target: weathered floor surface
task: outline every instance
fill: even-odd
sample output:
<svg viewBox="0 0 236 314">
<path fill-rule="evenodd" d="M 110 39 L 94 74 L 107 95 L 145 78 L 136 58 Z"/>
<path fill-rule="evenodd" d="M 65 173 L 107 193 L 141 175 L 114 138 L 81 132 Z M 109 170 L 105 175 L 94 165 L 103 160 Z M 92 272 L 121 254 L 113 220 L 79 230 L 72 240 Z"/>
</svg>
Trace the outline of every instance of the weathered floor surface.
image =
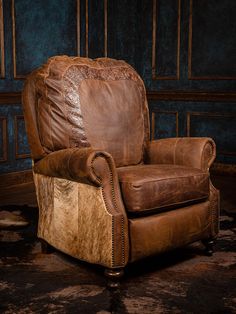
<svg viewBox="0 0 236 314">
<path fill-rule="evenodd" d="M 38 313 L 123 313 L 222 313 L 236 313 L 236 224 L 229 216 L 221 216 L 221 229 L 214 256 L 208 257 L 204 255 L 203 247 L 200 243 L 131 265 L 129 267 L 119 289 L 113 291 L 106 288 L 106 281 L 103 276 L 103 269 L 99 267 L 80 262 L 56 251 L 50 254 L 42 254 L 39 242 L 36 237 L 37 209 L 18 208 L 31 222 L 28 227 L 16 230 L 0 230 L 1 255 L 0 270 L 0 313 L 15 313 L 19 314 Z"/>
</svg>

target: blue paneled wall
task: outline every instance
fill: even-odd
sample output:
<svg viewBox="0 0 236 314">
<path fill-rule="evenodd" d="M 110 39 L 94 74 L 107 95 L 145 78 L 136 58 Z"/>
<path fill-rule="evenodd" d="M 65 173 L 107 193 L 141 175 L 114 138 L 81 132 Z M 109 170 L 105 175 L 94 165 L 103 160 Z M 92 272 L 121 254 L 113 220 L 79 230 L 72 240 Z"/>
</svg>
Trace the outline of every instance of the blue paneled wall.
<svg viewBox="0 0 236 314">
<path fill-rule="evenodd" d="M 23 170 L 31 167 L 30 155 L 21 107 L 21 93 L 26 75 L 46 61 L 51 56 L 60 54 L 88 56 L 92 58 L 104 56 L 123 59 L 135 67 L 145 82 L 149 102 L 152 133 L 152 138 L 160 138 L 176 136 L 212 136 L 217 144 L 217 161 L 223 163 L 236 164 L 236 39 L 234 35 L 236 31 L 236 1 L 228 0 L 126 0 L 122 1 L 108 0 L 0 0 L 0 161 L 0 172 L 4 173 Z"/>
</svg>

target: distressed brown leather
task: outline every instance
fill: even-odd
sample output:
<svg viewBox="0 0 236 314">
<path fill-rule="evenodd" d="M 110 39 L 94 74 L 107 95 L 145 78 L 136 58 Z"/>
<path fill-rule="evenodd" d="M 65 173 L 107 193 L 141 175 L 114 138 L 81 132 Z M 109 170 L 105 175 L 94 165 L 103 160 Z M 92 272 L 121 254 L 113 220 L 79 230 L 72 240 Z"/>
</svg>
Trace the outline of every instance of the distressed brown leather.
<svg viewBox="0 0 236 314">
<path fill-rule="evenodd" d="M 186 138 L 172 138 L 156 140 L 150 142 L 147 151 L 147 163 L 154 164 L 174 164 L 187 166 L 204 170 L 209 170 L 209 169 L 215 158 L 216 154 L 216 150 L 214 141 L 210 138 L 184 137 Z"/>
<path fill-rule="evenodd" d="M 111 81 L 91 80 L 81 82 L 80 91 L 81 112 L 84 120 L 84 127 L 87 139 L 92 147 L 109 152 L 113 156 L 117 166 L 122 165 L 139 164 L 143 159 L 144 125 L 144 120 L 142 104 L 142 95 L 138 92 L 137 85 L 134 81 L 128 80 Z"/>
<path fill-rule="evenodd" d="M 66 148 L 83 147 L 91 147 L 111 153 L 117 166 L 142 163 L 143 155 L 149 136 L 149 125 L 147 104 L 143 82 L 133 68 L 123 61 L 119 61 L 107 58 L 102 58 L 95 60 L 85 58 L 61 56 L 51 58 L 43 67 L 33 73 L 27 80 L 23 95 L 23 105 L 27 120 L 26 127 L 28 132 L 32 155 L 33 159 L 40 159 L 49 153 Z"/>
<path fill-rule="evenodd" d="M 209 209 L 210 203 L 207 201 L 205 202 L 163 213 L 140 218 L 129 219 L 130 243 L 130 261 L 134 261 L 144 257 L 147 257 L 152 255 L 161 253 L 165 251 L 185 245 L 192 242 L 211 237 L 211 215 Z"/>
<path fill-rule="evenodd" d="M 112 268 L 123 267 L 129 262 L 202 239 L 212 239 L 218 235 L 219 193 L 209 181 L 209 169 L 216 155 L 214 140 L 207 138 L 179 138 L 165 139 L 149 142 L 149 116 L 144 84 L 134 69 L 125 62 L 106 58 L 92 60 L 87 58 L 60 56 L 52 57 L 45 65 L 28 76 L 23 93 L 23 106 L 29 142 L 33 159 L 35 163 L 34 168 L 37 196 L 39 204 L 39 229 L 44 231 L 38 234 L 52 245 L 71 255 Z M 137 218 L 128 219 L 127 213 L 142 213 L 146 214 Z M 73 228 L 68 230 L 71 222 L 70 207 L 77 204 L 73 211 Z M 62 232 L 60 237 L 61 228 L 67 229 Z M 103 229 L 100 234 L 99 228 Z"/>
<path fill-rule="evenodd" d="M 51 153 L 44 158 L 34 164 L 34 172 L 48 176 L 62 178 L 75 181 L 92 183 L 99 186 L 102 184 L 102 176 L 109 176 L 109 171 L 108 174 L 104 172 L 101 173 L 100 169 L 96 169 L 94 161 L 98 157 L 102 156 L 105 158 L 101 159 L 105 164 L 110 158 L 110 163 L 113 163 L 112 157 L 108 153 L 94 150 L 91 148 L 70 148 L 61 150 Z M 98 172 L 98 174 L 95 173 Z"/>
<path fill-rule="evenodd" d="M 169 207 L 185 205 L 192 201 L 199 202 L 209 197 L 209 173 L 198 169 L 183 166 L 158 164 L 159 165 L 142 165 L 117 168 L 123 198 L 127 211 L 132 212 L 149 212 L 147 211 L 158 209 L 159 212 Z"/>
<path fill-rule="evenodd" d="M 35 87 L 36 81 L 34 75 L 31 75 L 29 79 L 27 79 L 22 95 L 22 106 L 24 114 L 26 130 L 32 158 L 37 160 L 38 159 L 42 158 L 47 155 L 47 153 L 43 147 L 40 140 L 37 124 L 36 107 L 37 109 L 37 98 L 36 85 Z"/>
<path fill-rule="evenodd" d="M 91 148 L 73 148 L 69 149 L 65 149 L 51 153 L 39 161 L 34 164 L 34 173 L 46 176 L 72 180 L 77 182 L 90 184 L 101 187 L 104 200 L 104 205 L 111 216 L 112 214 L 113 228 L 112 238 L 113 248 L 113 267 L 119 267 L 123 266 L 128 262 L 129 250 L 129 243 L 127 225 L 128 225 L 126 213 L 121 197 L 120 192 L 118 179 L 114 161 L 112 157 L 108 153 L 94 150 Z"/>
</svg>

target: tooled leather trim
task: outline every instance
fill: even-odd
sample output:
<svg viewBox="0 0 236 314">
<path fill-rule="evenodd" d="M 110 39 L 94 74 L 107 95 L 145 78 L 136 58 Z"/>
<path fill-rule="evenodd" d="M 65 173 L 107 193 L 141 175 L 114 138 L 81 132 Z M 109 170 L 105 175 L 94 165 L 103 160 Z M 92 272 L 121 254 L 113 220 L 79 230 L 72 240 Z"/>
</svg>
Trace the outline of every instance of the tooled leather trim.
<svg viewBox="0 0 236 314">
<path fill-rule="evenodd" d="M 73 120 L 80 121 L 80 127 L 78 131 L 77 122 L 71 129 L 71 135 L 69 139 L 70 147 L 89 147 L 90 145 L 86 137 L 81 110 L 78 114 L 78 109 L 73 111 L 75 101 L 79 105 L 80 110 L 80 99 L 78 93 L 78 88 L 82 81 L 82 80 L 87 79 L 114 80 L 123 79 L 132 80 L 136 82 L 141 93 L 143 108 L 144 127 L 143 152 L 143 157 L 149 141 L 149 119 L 148 108 L 146 98 L 145 86 L 141 78 L 133 68 L 123 60 L 118 60 L 107 58 L 92 59 L 79 57 L 70 57 L 63 55 L 65 56 L 55 56 L 49 59 L 47 63 L 42 66 L 39 70 L 35 71 L 35 77 L 37 78 L 36 89 L 39 91 L 44 89 L 47 84 L 53 88 L 59 84 L 65 103 L 68 107 L 68 114 L 67 119 L 73 123 Z M 76 89 L 77 95 L 74 100 L 69 97 L 69 91 Z M 70 75 L 74 68 L 76 69 L 74 75 Z M 60 85 L 60 80 L 63 80 L 63 86 Z M 49 151 L 44 146 L 44 150 L 46 149 L 48 154 Z M 52 101 L 49 98 L 48 101 Z"/>
<path fill-rule="evenodd" d="M 103 155 L 98 153 L 93 158 L 90 165 L 89 165 L 95 174 L 95 171 L 93 165 L 93 161 L 98 157 L 105 159 L 109 167 L 109 171 L 111 188 L 113 207 L 112 209 L 108 204 L 106 200 L 106 194 L 104 190 L 104 187 L 102 183 L 102 179 L 100 177 L 99 179 L 101 183 L 102 193 L 105 205 L 107 210 L 112 216 L 112 267 L 121 267 L 125 266 L 125 235 L 124 220 L 124 216 L 120 212 L 118 209 L 115 190 L 114 181 L 112 170 L 112 165 L 110 159 Z M 122 229 L 121 230 L 120 241 L 117 237 L 117 233 L 116 231 L 117 227 Z M 117 249 L 119 241 L 121 244 L 121 257 Z"/>
</svg>

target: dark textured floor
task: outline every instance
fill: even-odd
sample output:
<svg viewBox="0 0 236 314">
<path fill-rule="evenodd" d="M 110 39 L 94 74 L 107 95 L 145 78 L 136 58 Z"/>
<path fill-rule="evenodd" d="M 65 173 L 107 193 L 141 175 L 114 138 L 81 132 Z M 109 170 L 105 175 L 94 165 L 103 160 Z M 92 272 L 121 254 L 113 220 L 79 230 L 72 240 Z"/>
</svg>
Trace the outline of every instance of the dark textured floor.
<svg viewBox="0 0 236 314">
<path fill-rule="evenodd" d="M 77 261 L 56 251 L 50 254 L 42 254 L 39 243 L 36 237 L 37 209 L 17 206 L 3 206 L 2 209 L 12 211 L 16 210 L 21 211 L 30 222 L 30 226 L 16 230 L 0 230 L 0 313 L 15 313 L 19 314 L 38 313 L 134 313 L 220 313 L 224 314 L 231 313 L 236 313 L 236 222 L 223 211 L 221 218 L 221 229 L 213 257 L 204 256 L 204 247 L 199 243 L 159 256 L 145 260 L 129 266 L 118 290 L 107 290 L 102 268 Z M 223 206 L 228 206 L 231 202 L 225 199 Z"/>
<path fill-rule="evenodd" d="M 126 272 L 126 277 L 121 283 L 120 289 L 116 291 L 109 291 L 106 287 L 106 282 L 102 273 L 102 268 L 81 263 L 58 252 L 54 252 L 47 255 L 41 253 L 40 245 L 35 236 L 37 209 L 18 208 L 32 221 L 29 227 L 17 230 L 1 230 L 0 299 L 0 313 L 7 313 L 156 313 L 236 313 L 236 251 L 235 242 L 236 224 L 229 216 L 221 216 L 221 229 L 214 257 L 205 257 L 203 247 L 200 243 L 160 256 L 143 261 L 129 266 Z"/>
</svg>

